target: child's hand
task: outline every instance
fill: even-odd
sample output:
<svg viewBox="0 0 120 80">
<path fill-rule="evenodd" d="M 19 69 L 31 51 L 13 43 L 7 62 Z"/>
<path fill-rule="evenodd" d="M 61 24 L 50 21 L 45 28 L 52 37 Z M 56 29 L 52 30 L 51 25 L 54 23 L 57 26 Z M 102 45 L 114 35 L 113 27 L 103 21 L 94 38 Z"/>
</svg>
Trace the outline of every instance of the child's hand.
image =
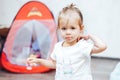
<svg viewBox="0 0 120 80">
<path fill-rule="evenodd" d="M 89 39 L 89 34 L 83 34 L 79 36 L 81 37 L 79 38 L 78 39 L 78 40 L 82 39 L 87 40 Z"/>
<path fill-rule="evenodd" d="M 27 60 L 27 64 L 29 64 L 31 66 L 36 66 L 38 63 L 38 58 L 34 57 L 29 57 Z"/>
</svg>

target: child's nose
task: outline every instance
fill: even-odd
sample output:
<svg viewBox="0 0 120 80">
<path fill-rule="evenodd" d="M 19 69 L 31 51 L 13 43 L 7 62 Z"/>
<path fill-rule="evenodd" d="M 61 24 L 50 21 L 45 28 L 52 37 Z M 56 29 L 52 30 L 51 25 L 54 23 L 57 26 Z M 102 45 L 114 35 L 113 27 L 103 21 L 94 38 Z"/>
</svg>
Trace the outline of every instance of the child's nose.
<svg viewBox="0 0 120 80">
<path fill-rule="evenodd" d="M 66 34 L 70 34 L 71 32 L 68 28 L 66 31 Z"/>
</svg>

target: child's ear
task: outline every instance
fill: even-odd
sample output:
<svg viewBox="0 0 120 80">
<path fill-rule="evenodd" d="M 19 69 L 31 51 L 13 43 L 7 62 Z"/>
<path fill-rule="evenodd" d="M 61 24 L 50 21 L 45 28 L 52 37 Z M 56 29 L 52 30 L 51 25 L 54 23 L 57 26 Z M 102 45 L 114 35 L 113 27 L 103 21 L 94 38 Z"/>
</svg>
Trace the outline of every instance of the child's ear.
<svg viewBox="0 0 120 80">
<path fill-rule="evenodd" d="M 80 27 L 80 30 L 82 34 L 84 31 L 84 26 L 83 23 Z"/>
</svg>

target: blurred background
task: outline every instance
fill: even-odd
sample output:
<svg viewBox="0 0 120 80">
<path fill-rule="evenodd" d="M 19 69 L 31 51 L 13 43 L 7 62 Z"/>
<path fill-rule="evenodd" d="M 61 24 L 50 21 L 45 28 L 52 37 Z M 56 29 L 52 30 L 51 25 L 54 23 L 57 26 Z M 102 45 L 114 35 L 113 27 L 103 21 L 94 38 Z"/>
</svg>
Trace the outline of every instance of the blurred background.
<svg viewBox="0 0 120 80">
<path fill-rule="evenodd" d="M 35 1 L 40 1 L 47 5 L 52 12 L 55 18 L 57 24 L 57 16 L 60 10 L 65 6 L 71 3 L 73 3 L 77 5 L 81 10 L 83 14 L 84 18 L 84 24 L 86 27 L 87 32 L 91 32 L 91 33 L 95 34 L 105 41 L 108 46 L 107 50 L 104 52 L 96 56 L 99 56 L 113 58 L 120 58 L 120 51 L 119 47 L 120 43 L 119 41 L 120 41 L 119 33 L 120 35 L 120 15 L 119 17 L 120 11 L 120 1 L 118 0 L 85 0 L 59 0 L 61 1 L 55 0 L 54 1 L 48 0 L 37 0 Z M 9 0 L 11 1 L 5 0 L 0 0 L 0 25 L 1 25 L 5 27 L 9 28 L 12 23 L 12 22 L 20 8 L 26 3 L 33 0 Z"/>
</svg>

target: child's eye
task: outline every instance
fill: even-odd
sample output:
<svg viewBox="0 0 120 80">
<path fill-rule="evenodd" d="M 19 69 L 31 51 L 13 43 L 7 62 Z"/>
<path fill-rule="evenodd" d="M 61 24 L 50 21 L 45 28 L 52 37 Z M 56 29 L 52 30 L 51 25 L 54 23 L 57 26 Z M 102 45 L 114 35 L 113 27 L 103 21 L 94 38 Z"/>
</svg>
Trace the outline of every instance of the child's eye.
<svg viewBox="0 0 120 80">
<path fill-rule="evenodd" d="M 75 27 L 71 27 L 71 29 L 75 29 Z"/>
<path fill-rule="evenodd" d="M 65 30 L 67 29 L 64 27 L 60 29 Z"/>
</svg>

